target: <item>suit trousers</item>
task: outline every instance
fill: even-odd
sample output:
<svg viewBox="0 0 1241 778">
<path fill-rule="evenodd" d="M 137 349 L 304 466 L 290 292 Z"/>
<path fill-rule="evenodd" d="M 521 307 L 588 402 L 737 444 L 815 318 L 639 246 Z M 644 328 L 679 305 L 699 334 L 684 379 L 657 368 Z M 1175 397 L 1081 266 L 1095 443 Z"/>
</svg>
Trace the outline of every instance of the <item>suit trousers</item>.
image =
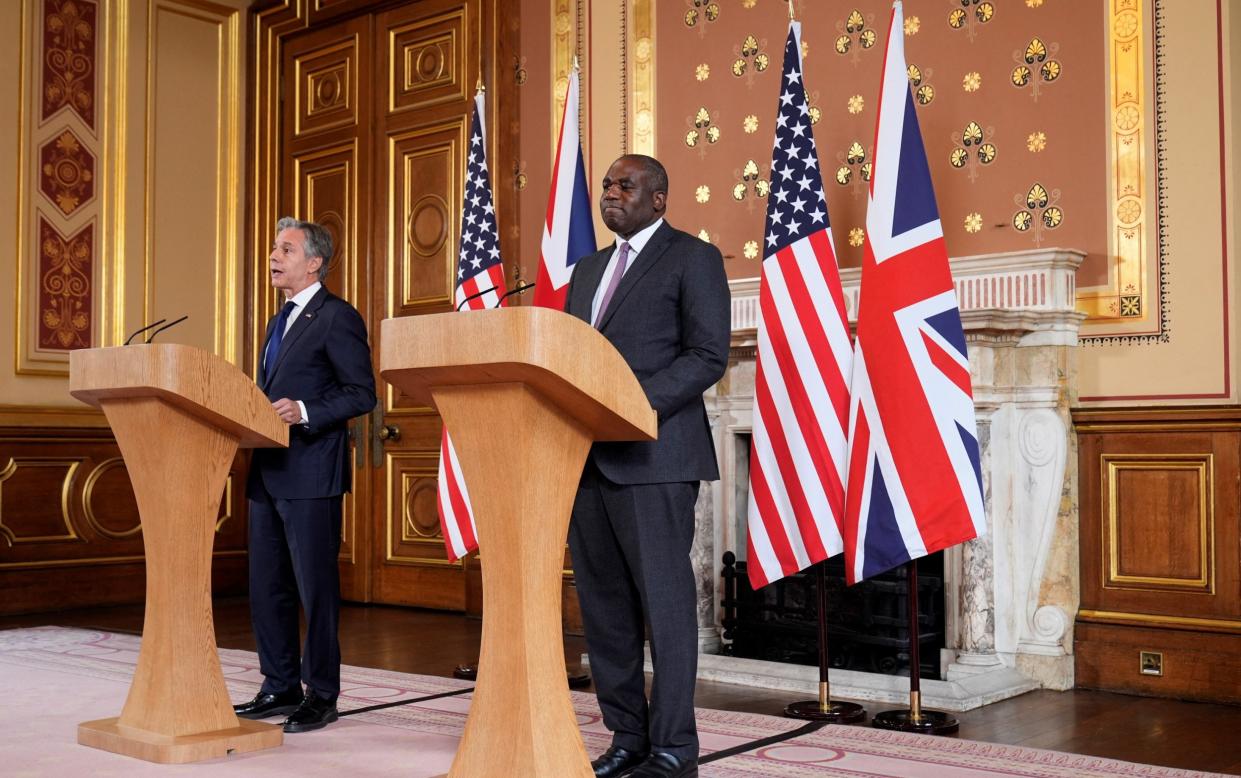
<svg viewBox="0 0 1241 778">
<path fill-rule="evenodd" d="M 260 486 L 249 499 L 249 579 L 251 615 L 264 682 L 262 692 L 283 693 L 299 689 L 302 683 L 321 698 L 334 701 L 340 692 L 340 652 L 338 636 L 340 597 L 338 558 L 341 541 L 342 496 L 306 499 L 274 499 Z M 307 630 L 299 661 L 299 601 L 305 613 Z"/>
<path fill-rule="evenodd" d="M 699 748 L 694 715 L 694 695 L 698 652 L 696 586 L 689 554 L 693 540 L 698 482 L 628 485 L 613 484 L 588 460 L 575 500 L 569 535 L 570 548 L 592 672 L 605 725 L 613 732 L 613 745 L 635 751 L 657 750 L 682 758 L 697 758 Z M 643 644 L 648 627 L 654 674 L 649 707 L 645 692 Z"/>
</svg>

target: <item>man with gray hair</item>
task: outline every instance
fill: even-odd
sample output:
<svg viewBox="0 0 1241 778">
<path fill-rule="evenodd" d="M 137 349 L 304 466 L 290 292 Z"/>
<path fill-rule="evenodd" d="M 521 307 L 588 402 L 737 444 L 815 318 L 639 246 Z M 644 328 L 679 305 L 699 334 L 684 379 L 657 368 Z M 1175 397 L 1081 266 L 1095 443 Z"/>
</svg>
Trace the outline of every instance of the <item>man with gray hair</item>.
<svg viewBox="0 0 1241 778">
<path fill-rule="evenodd" d="M 268 265 L 272 286 L 282 292 L 285 301 L 279 313 L 269 321 L 256 379 L 279 416 L 290 428 L 288 449 L 255 449 L 248 480 L 250 600 L 252 619 L 264 682 L 254 700 L 234 706 L 237 716 L 254 719 L 285 715 L 284 732 L 302 732 L 320 728 L 337 719 L 336 700 L 339 692 L 340 654 L 337 630 L 340 602 L 338 556 L 341 540 L 342 495 L 352 487 L 347 421 L 372 410 L 377 400 L 366 325 L 355 307 L 328 291 L 322 282 L 332 255 L 332 238 L 322 226 L 287 217 L 278 221 Z M 308 622 L 305 642 L 299 653 L 299 600 Z"/>
</svg>

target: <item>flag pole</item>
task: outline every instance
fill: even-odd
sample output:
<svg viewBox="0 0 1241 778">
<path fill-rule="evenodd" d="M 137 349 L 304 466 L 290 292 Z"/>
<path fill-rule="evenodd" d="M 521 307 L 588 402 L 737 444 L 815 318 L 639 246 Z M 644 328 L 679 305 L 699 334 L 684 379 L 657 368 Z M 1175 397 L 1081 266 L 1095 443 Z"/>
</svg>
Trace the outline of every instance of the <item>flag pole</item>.
<svg viewBox="0 0 1241 778">
<path fill-rule="evenodd" d="M 924 710 L 921 703 L 920 680 L 920 649 L 917 559 L 907 562 L 908 608 L 910 651 L 910 708 L 891 710 L 876 714 L 871 725 L 877 728 L 937 735 L 955 734 L 959 729 L 959 721 L 945 712 Z"/>
<path fill-rule="evenodd" d="M 819 670 L 818 699 L 794 702 L 785 707 L 785 717 L 847 724 L 863 721 L 867 714 L 862 706 L 852 702 L 830 701 L 829 663 L 827 615 L 828 605 L 826 562 L 822 561 L 815 564 L 817 598 L 817 616 L 819 655 Z"/>
</svg>

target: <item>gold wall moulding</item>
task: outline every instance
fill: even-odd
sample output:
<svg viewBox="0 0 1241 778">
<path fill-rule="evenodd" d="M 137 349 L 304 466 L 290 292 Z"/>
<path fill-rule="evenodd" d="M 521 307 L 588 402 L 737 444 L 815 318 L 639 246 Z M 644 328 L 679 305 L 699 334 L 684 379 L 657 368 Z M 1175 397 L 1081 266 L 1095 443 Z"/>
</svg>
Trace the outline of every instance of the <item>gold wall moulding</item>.
<svg viewBox="0 0 1241 778">
<path fill-rule="evenodd" d="M 385 453 L 385 480 L 386 486 L 384 498 L 385 534 L 385 563 L 421 567 L 463 567 L 463 560 L 451 562 L 445 558 L 445 546 L 442 536 L 429 536 L 418 532 L 408 515 L 408 500 L 412 483 L 419 479 L 435 479 L 438 475 L 439 450 L 435 449 L 400 453 Z M 424 554 L 411 554 L 408 547 L 428 549 Z M 405 551 L 397 547 L 398 540 Z M 399 492 L 396 480 L 400 477 Z"/>
<path fill-rule="evenodd" d="M 69 504 L 75 474 L 85 458 L 81 457 L 11 457 L 5 467 L 0 470 L 0 535 L 9 547 L 19 544 L 33 543 L 84 542 L 74 528 L 70 517 Z M 19 535 L 20 528 L 6 523 L 4 500 L 4 485 L 13 479 L 14 475 L 22 468 L 38 468 L 45 467 L 67 468 L 60 489 L 60 519 L 65 531 L 59 534 Z"/>
<path fill-rule="evenodd" d="M 1087 609 L 1081 609 L 1078 614 L 1077 621 L 1081 622 L 1122 625 L 1140 627 L 1168 629 L 1180 629 L 1241 634 L 1241 619 L 1220 619 L 1200 617 L 1192 617 Z"/>
<path fill-rule="evenodd" d="M 0 570 L 22 570 L 67 568 L 100 565 L 111 565 L 137 563 L 145 563 L 145 555 L 122 555 L 118 556 L 89 557 L 74 559 L 43 560 L 20 562 L 0 562 Z M 243 557 L 247 555 L 246 549 L 228 549 L 212 551 L 212 559 Z"/>
<path fill-rule="evenodd" d="M 136 535 L 141 532 L 141 522 L 139 517 L 133 527 L 123 530 L 115 530 L 107 528 L 99 521 L 94 509 L 95 490 L 101 477 L 113 469 L 125 467 L 123 459 L 119 456 L 106 459 L 98 463 L 86 477 L 82 495 L 81 505 L 83 514 L 89 526 L 97 533 L 107 538 L 118 540 L 125 539 Z"/>
<path fill-rule="evenodd" d="M 1215 581 L 1213 453 L 1195 454 L 1103 454 L 1101 460 L 1107 504 L 1105 510 L 1106 561 L 1103 585 L 1104 589 L 1122 589 L 1150 591 L 1190 591 L 1215 594 Z M 1193 577 L 1177 577 L 1169 575 L 1147 575 L 1126 573 L 1120 547 L 1122 521 L 1141 521 L 1122 517 L 1118 503 L 1120 494 L 1119 479 L 1126 473 L 1169 473 L 1179 471 L 1196 475 L 1198 510 L 1191 523 L 1196 520 L 1196 549 L 1198 556 L 1197 574 Z"/>
</svg>

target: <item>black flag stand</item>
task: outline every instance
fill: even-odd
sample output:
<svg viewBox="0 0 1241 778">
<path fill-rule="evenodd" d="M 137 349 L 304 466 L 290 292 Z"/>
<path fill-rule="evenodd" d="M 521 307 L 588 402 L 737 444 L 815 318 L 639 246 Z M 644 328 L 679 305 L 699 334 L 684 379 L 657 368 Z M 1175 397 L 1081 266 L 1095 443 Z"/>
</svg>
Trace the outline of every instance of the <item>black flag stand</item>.
<svg viewBox="0 0 1241 778">
<path fill-rule="evenodd" d="M 918 589 L 917 560 L 913 559 L 907 565 L 909 635 L 910 639 L 910 708 L 883 711 L 872 718 L 872 726 L 878 728 L 936 735 L 946 735 L 958 733 L 959 721 L 946 713 L 938 711 L 923 710 L 921 706 L 920 679 L 920 642 L 918 614 Z"/>
<path fill-rule="evenodd" d="M 784 715 L 791 718 L 847 724 L 863 721 L 867 715 L 865 709 L 854 703 L 835 701 L 830 701 L 828 642 L 827 620 L 826 616 L 828 602 L 825 563 L 821 561 L 815 565 L 817 593 L 817 614 L 819 634 L 819 695 L 817 700 L 808 700 L 791 703 L 785 708 Z"/>
</svg>

